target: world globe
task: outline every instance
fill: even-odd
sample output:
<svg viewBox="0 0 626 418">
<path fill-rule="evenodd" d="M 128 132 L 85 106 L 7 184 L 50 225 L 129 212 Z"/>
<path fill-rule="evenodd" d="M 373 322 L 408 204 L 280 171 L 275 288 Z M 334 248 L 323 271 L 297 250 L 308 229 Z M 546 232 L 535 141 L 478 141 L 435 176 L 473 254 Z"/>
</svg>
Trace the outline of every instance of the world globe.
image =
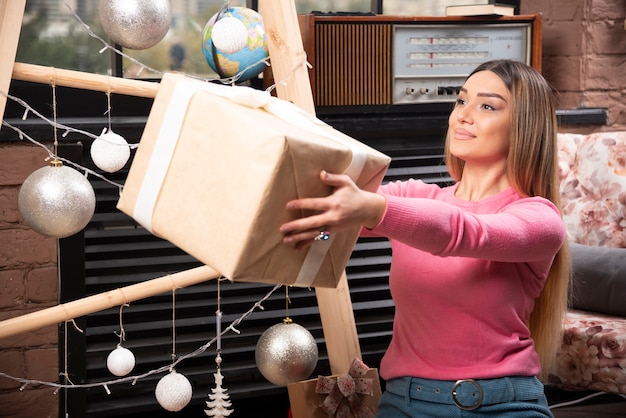
<svg viewBox="0 0 626 418">
<path fill-rule="evenodd" d="M 220 13 L 212 16 L 203 29 L 202 50 L 208 64 L 221 78 L 232 77 L 244 72 L 236 78 L 238 82 L 249 80 L 262 72 L 266 66 L 263 60 L 269 56 L 265 39 L 265 31 L 263 25 L 262 17 L 254 10 L 242 7 L 232 7 L 226 9 L 223 14 L 240 20 L 246 28 L 248 33 L 246 45 L 241 49 L 233 53 L 228 54 L 215 47 L 212 41 L 212 33 L 214 25 Z"/>
</svg>

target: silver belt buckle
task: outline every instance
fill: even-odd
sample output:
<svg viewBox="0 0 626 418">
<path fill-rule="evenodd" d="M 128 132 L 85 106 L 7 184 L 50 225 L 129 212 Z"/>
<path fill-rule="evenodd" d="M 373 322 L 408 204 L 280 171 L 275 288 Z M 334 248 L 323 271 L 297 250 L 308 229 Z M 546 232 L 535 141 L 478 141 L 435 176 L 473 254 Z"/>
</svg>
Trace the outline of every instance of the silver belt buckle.
<svg viewBox="0 0 626 418">
<path fill-rule="evenodd" d="M 481 406 L 483 398 L 483 389 L 477 381 L 473 379 L 463 379 L 456 381 L 452 388 L 452 398 L 454 402 L 457 407 L 463 410 L 468 411 L 474 410 Z M 457 397 L 458 395 L 457 390 L 463 383 L 471 383 L 477 389 L 478 397 L 475 403 L 469 405 L 465 405 L 460 402 Z"/>
</svg>

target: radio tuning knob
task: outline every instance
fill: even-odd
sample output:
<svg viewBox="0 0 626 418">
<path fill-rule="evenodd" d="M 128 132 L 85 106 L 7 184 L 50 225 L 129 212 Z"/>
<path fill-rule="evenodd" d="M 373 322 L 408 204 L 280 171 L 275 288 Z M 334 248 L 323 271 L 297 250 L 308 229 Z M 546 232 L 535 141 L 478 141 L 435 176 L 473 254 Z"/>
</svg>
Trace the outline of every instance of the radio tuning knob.
<svg viewBox="0 0 626 418">
<path fill-rule="evenodd" d="M 415 93 L 415 89 L 411 87 L 407 87 L 405 91 L 406 94 L 409 95 L 413 94 Z"/>
<path fill-rule="evenodd" d="M 429 89 L 424 87 L 420 89 L 420 94 L 423 94 L 424 95 L 429 93 Z"/>
</svg>

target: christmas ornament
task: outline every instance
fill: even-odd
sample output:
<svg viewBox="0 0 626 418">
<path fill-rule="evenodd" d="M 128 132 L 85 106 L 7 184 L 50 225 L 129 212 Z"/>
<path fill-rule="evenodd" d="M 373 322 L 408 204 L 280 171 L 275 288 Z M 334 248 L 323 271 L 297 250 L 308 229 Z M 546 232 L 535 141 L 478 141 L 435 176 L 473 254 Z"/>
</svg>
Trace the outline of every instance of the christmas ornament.
<svg viewBox="0 0 626 418">
<path fill-rule="evenodd" d="M 173 363 L 170 369 L 170 373 L 162 378 L 161 378 L 156 387 L 155 394 L 158 403 L 165 409 L 172 412 L 177 412 L 184 408 L 190 402 L 192 395 L 192 388 L 190 383 L 185 376 L 176 372 L 174 368 L 175 360 L 176 356 L 175 352 L 176 346 L 176 332 L 175 309 L 175 289 L 172 289 L 172 359 Z"/>
<path fill-rule="evenodd" d="M 59 238 L 71 236 L 82 230 L 89 222 L 95 212 L 95 194 L 91 185 L 84 175 L 72 168 L 64 166 L 59 160 L 54 159 L 49 166 L 43 167 L 32 173 L 24 182 L 20 190 L 18 198 L 18 208 L 26 223 L 35 231 L 43 235 Z"/>
<path fill-rule="evenodd" d="M 211 40 L 216 48 L 226 54 L 232 54 L 242 49 L 246 45 L 248 34 L 246 27 L 243 22 L 236 18 L 231 16 L 224 16 L 215 22 L 212 31 Z"/>
<path fill-rule="evenodd" d="M 102 27 L 112 41 L 128 49 L 139 50 L 150 48 L 162 40 L 168 31 L 170 26 L 172 16 L 168 0 L 99 0 L 99 15 Z"/>
<path fill-rule="evenodd" d="M 155 390 L 155 395 L 159 405 L 168 411 L 177 412 L 181 410 L 190 402 L 192 395 L 192 386 L 186 377 L 172 369 L 170 373 L 159 380 Z"/>
<path fill-rule="evenodd" d="M 242 7 L 232 7 L 212 16 L 206 24 L 203 30 L 202 51 L 209 66 L 222 78 L 238 76 L 236 81 L 246 81 L 260 74 L 266 67 L 265 61 L 269 55 L 265 39 L 265 32 L 261 15 L 254 10 Z M 234 29 L 234 24 L 230 20 L 219 25 L 217 23 L 227 18 L 218 19 L 221 15 L 240 21 L 246 30 L 246 39 L 242 48 L 233 52 L 222 50 L 219 45 L 233 48 L 241 41 L 225 40 L 234 35 L 238 40 L 240 30 Z M 215 43 L 214 35 L 219 43 Z M 215 31 L 216 24 L 218 29 Z"/>
<path fill-rule="evenodd" d="M 135 365 L 135 358 L 132 352 L 126 348 L 119 345 L 107 356 L 107 368 L 113 375 L 118 376 L 124 376 L 130 373 L 133 369 Z"/>
<path fill-rule="evenodd" d="M 308 330 L 287 318 L 280 324 L 276 324 L 265 331 L 258 340 L 255 351 L 255 360 L 261 374 L 268 380 L 278 386 L 285 386 L 290 383 L 306 379 L 314 371 L 318 358 L 318 350 L 315 340 Z"/>
<path fill-rule="evenodd" d="M 128 304 L 121 304 L 119 312 L 120 333 L 115 335 L 119 335 L 119 342 L 115 350 L 110 353 L 107 358 L 107 368 L 113 375 L 120 376 L 125 376 L 131 372 L 135 365 L 135 358 L 132 352 L 121 345 L 125 339 L 125 332 L 122 319 L 122 312 L 124 307 L 129 306 Z"/>
<path fill-rule="evenodd" d="M 90 154 L 93 161 L 96 166 L 106 172 L 111 173 L 121 170 L 128 161 L 130 157 L 130 149 L 126 139 L 110 130 L 106 132 L 106 128 L 101 135 L 95 139 L 90 148 Z"/>
<path fill-rule="evenodd" d="M 210 417 L 219 418 L 227 417 L 232 414 L 233 410 L 228 408 L 232 405 L 231 404 L 227 390 L 221 387 L 223 378 L 219 370 L 214 374 L 216 387 L 210 390 L 213 392 L 209 396 L 210 401 L 206 401 L 207 410 L 205 410 L 205 414 Z"/>
<path fill-rule="evenodd" d="M 215 360 L 216 364 L 216 373 L 214 373 L 216 387 L 212 389 L 212 394 L 209 394 L 209 401 L 206 401 L 207 410 L 205 410 L 205 414 L 210 417 L 219 418 L 227 417 L 232 414 L 233 410 L 228 408 L 232 405 L 231 403 L 226 389 L 222 388 L 223 376 L 221 373 L 221 365 L 222 361 L 221 354 L 221 336 L 222 332 L 221 327 L 222 314 L 220 306 L 221 297 L 220 284 L 220 280 L 218 277 L 217 284 L 217 294 L 218 308 L 216 312 L 216 356 Z"/>
</svg>

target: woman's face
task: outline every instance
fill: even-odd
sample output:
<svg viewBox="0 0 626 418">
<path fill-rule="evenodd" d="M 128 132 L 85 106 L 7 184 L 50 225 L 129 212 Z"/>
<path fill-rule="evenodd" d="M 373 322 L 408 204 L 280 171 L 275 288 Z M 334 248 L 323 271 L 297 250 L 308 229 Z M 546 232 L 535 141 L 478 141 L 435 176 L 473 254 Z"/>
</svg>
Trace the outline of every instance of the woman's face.
<svg viewBox="0 0 626 418">
<path fill-rule="evenodd" d="M 511 117 L 511 95 L 504 83 L 496 74 L 490 71 L 480 71 L 467 79 L 460 92 L 454 108 L 449 118 L 449 149 L 451 154 L 463 160 L 468 164 L 477 164 L 490 165 L 504 162 L 508 153 Z"/>
</svg>

